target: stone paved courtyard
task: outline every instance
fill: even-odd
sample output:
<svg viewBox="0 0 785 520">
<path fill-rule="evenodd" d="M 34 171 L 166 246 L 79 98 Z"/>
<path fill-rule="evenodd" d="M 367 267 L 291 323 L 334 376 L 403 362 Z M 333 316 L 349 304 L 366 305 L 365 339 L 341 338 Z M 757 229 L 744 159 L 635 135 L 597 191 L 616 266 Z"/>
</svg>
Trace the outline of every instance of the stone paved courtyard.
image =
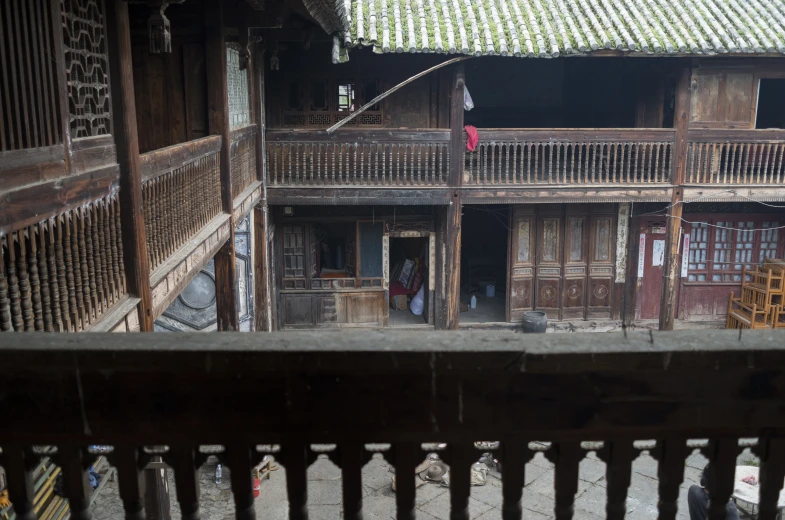
<svg viewBox="0 0 785 520">
<path fill-rule="evenodd" d="M 341 471 L 327 459 L 320 458 L 308 470 L 309 516 L 311 520 L 338 520 L 342 517 Z M 554 491 L 554 467 L 539 453 L 527 466 L 523 498 L 524 518 L 535 520 L 553 519 Z M 364 468 L 362 474 L 364 493 L 364 518 L 369 519 L 395 519 L 395 494 L 391 487 L 391 466 L 377 455 Z M 657 462 L 644 452 L 635 462 L 627 502 L 627 520 L 657 519 Z M 606 495 L 605 465 L 592 452 L 581 462 L 579 488 L 575 503 L 575 520 L 603 519 Z M 234 506 L 230 489 L 230 471 L 225 468 L 222 484 L 214 484 L 214 460 L 210 459 L 200 471 L 202 520 L 233 520 Z M 285 478 L 285 469 L 281 466 L 270 479 L 262 481 L 260 497 L 256 501 L 257 517 L 261 519 L 288 520 L 288 506 Z M 478 520 L 497 520 L 501 518 L 500 508 L 502 503 L 501 480 L 489 475 L 487 485 L 471 487 L 470 510 L 471 518 Z M 417 489 L 416 503 L 418 520 L 447 520 L 449 516 L 449 489 L 429 483 Z M 92 508 L 93 518 L 121 520 L 123 516 L 116 480 L 107 482 Z M 679 498 L 679 519 L 688 519 L 686 499 L 688 486 L 698 483 L 700 472 L 707 460 L 701 455 L 694 453 L 686 460 L 684 481 Z M 169 471 L 172 520 L 180 519 L 172 476 Z M 740 458 L 740 463 L 755 463 L 750 455 L 744 453 Z"/>
</svg>

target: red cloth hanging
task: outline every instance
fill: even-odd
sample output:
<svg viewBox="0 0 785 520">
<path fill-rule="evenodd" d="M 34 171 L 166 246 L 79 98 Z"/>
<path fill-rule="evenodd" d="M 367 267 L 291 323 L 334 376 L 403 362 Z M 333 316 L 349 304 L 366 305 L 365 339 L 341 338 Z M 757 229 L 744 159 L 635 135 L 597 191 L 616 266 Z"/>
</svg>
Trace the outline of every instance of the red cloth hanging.
<svg viewBox="0 0 785 520">
<path fill-rule="evenodd" d="M 466 146 L 467 150 L 473 152 L 476 148 L 478 144 L 479 138 L 478 132 L 475 126 L 469 125 L 465 125 L 464 128 L 468 136 Z"/>
</svg>

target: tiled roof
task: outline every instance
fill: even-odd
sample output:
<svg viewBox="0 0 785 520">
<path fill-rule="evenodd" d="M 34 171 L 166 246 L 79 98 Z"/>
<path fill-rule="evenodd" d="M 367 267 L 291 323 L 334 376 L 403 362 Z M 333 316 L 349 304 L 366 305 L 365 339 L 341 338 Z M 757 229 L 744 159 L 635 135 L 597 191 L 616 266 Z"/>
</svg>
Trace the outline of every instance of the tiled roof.
<svg viewBox="0 0 785 520">
<path fill-rule="evenodd" d="M 735 53 L 785 53 L 785 0 L 333 0 L 342 26 L 337 35 L 334 56 L 344 55 L 347 48 L 372 45 L 376 52 L 426 52 L 535 57 L 555 57 L 608 49 L 643 55 L 663 55 L 674 54 L 707 55 Z"/>
</svg>

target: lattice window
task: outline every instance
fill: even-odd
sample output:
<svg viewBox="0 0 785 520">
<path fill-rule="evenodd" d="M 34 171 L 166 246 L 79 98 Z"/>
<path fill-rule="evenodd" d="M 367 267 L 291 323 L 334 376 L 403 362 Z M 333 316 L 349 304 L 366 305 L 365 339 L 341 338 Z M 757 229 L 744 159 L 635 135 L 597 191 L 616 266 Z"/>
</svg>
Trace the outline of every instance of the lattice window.
<svg viewBox="0 0 785 520">
<path fill-rule="evenodd" d="M 314 126 L 325 126 L 331 123 L 330 113 L 324 114 L 312 114 L 314 113 L 308 115 L 308 124 Z"/>
<path fill-rule="evenodd" d="M 304 226 L 284 226 L 283 232 L 284 248 L 284 278 L 305 278 L 305 259 L 304 230 Z"/>
<path fill-rule="evenodd" d="M 335 114 L 333 119 L 336 123 L 341 121 L 347 117 L 346 115 L 336 114 Z M 346 123 L 345 126 L 348 126 L 357 125 L 357 118 L 353 118 L 353 119 Z"/>
<path fill-rule="evenodd" d="M 239 65 L 239 50 L 228 46 L 227 51 L 227 74 L 230 127 L 235 128 L 250 124 L 250 113 L 249 102 L 247 70 L 240 70 Z"/>
<path fill-rule="evenodd" d="M 712 276 L 712 281 L 723 281 L 730 275 L 721 272 L 723 271 L 730 271 L 733 254 L 733 222 L 725 221 L 721 221 L 716 223 L 718 227 L 714 229 L 714 235 L 713 269 L 714 273 Z"/>
<path fill-rule="evenodd" d="M 354 105 L 356 101 L 355 96 L 355 87 L 353 83 L 346 82 L 337 84 L 337 94 L 336 107 L 339 112 L 351 112 L 358 108 Z"/>
<path fill-rule="evenodd" d="M 360 80 L 350 79 L 338 81 L 332 78 L 289 78 L 282 83 L 282 126 L 287 127 L 297 126 L 324 127 L 341 121 L 365 103 L 375 98 L 381 91 L 381 82 L 377 80 Z M 350 121 L 345 125 L 379 127 L 383 125 L 382 103 L 378 103 Z"/>
<path fill-rule="evenodd" d="M 61 6 L 66 74 L 68 93 L 71 138 L 76 139 L 110 134 L 110 120 L 108 63 L 104 27 L 104 5 L 102 0 L 61 0 Z"/>
<path fill-rule="evenodd" d="M 382 114 L 365 113 L 361 113 L 356 117 L 359 125 L 380 126 L 382 123 Z"/>
<path fill-rule="evenodd" d="M 761 239 L 759 249 L 759 255 L 758 262 L 763 263 L 766 258 L 774 258 L 777 256 L 777 252 L 779 241 L 779 229 L 780 223 L 776 221 L 767 221 L 762 223 L 760 227 L 764 229 L 761 232 Z"/>
<path fill-rule="evenodd" d="M 745 266 L 749 268 L 753 267 L 753 259 L 755 236 L 756 232 L 752 230 L 758 227 L 756 222 L 750 221 L 743 221 L 738 223 L 738 230 L 736 233 L 736 239 L 734 261 L 734 269 L 739 271 Z M 733 278 L 734 281 L 740 281 L 740 275 L 738 275 Z"/>
<path fill-rule="evenodd" d="M 688 281 L 706 281 L 708 266 L 707 260 L 709 241 L 709 230 L 708 223 L 702 222 L 696 222 L 691 225 L 690 236 L 688 271 Z"/>
<path fill-rule="evenodd" d="M 306 119 L 305 115 L 299 114 L 284 114 L 284 125 L 289 126 L 300 126 L 305 125 Z"/>
</svg>

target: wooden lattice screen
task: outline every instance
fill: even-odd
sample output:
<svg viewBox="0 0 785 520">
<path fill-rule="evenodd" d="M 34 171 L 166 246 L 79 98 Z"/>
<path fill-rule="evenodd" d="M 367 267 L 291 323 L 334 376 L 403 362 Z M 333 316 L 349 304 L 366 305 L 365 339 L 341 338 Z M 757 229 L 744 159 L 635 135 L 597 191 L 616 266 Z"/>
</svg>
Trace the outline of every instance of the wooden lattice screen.
<svg viewBox="0 0 785 520">
<path fill-rule="evenodd" d="M 3 93 L 0 103 L 0 151 L 7 151 L 50 146 L 62 143 L 62 126 L 58 94 L 56 47 L 52 21 L 52 9 L 48 0 L 3 0 L 0 4 L 0 87 Z"/>
</svg>

